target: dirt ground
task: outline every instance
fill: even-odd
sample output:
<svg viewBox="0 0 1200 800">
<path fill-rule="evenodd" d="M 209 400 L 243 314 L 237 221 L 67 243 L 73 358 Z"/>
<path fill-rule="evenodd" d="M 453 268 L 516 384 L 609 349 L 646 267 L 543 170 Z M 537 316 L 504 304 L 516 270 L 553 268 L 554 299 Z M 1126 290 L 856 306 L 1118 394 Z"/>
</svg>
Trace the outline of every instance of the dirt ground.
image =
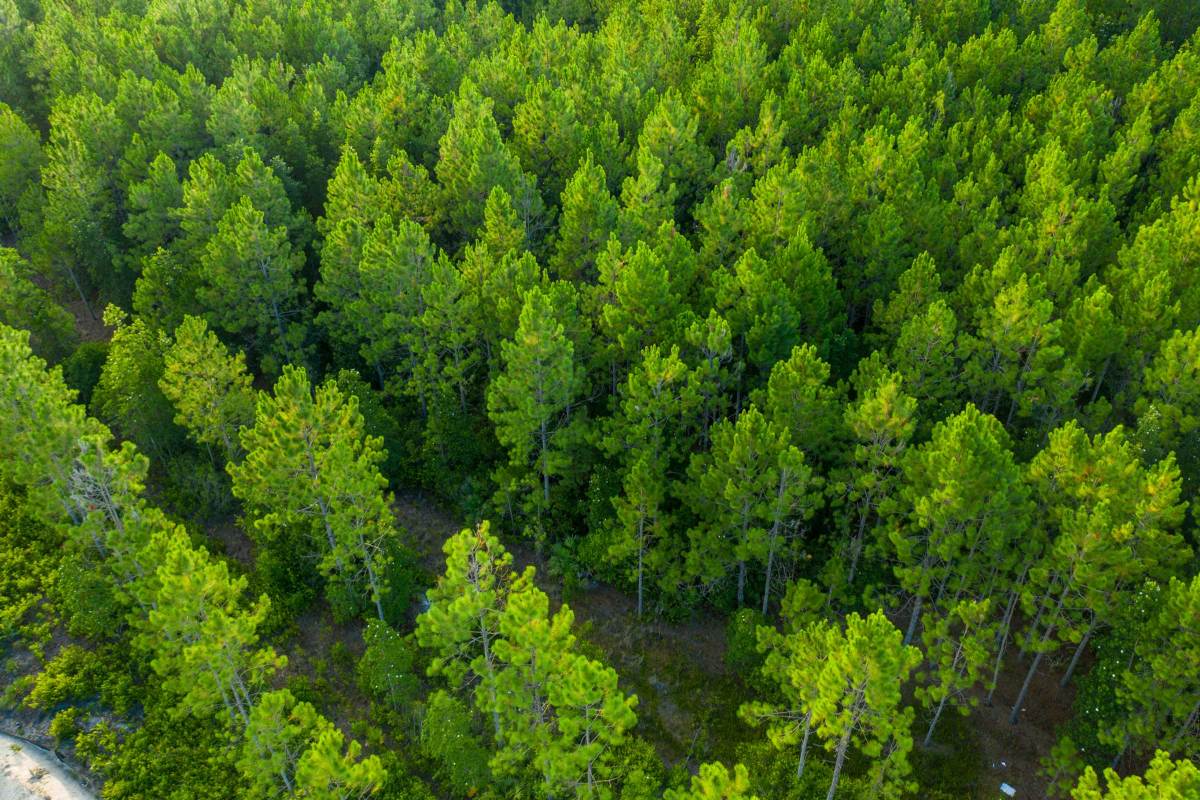
<svg viewBox="0 0 1200 800">
<path fill-rule="evenodd" d="M 702 610 L 680 624 L 653 619 L 639 624 L 634 617 L 634 598 L 614 588 L 601 585 L 575 592 L 569 600 L 584 639 L 602 649 L 627 690 L 639 694 L 639 732 L 651 740 L 668 764 L 691 760 L 702 747 L 708 757 L 732 759 L 737 742 L 762 734 L 736 721 L 736 707 L 747 691 L 725 665 L 725 619 Z M 1017 789 L 1017 798 L 1045 798 L 1046 780 L 1038 774 L 1041 760 L 1056 742 L 1056 729 L 1068 720 L 1075 688 L 1059 689 L 1058 672 L 1045 662 L 1032 684 L 1019 725 L 1012 726 L 1007 719 L 1029 661 L 1019 662 L 1015 647 L 1010 649 L 991 707 L 983 702 L 985 693 L 979 692 L 980 703 L 964 724 L 972 731 L 978 750 L 956 753 L 954 757 L 982 760 L 976 798 L 1000 798 L 999 784 L 1004 781 Z M 404 525 L 421 551 L 423 564 L 435 574 L 442 568 L 441 542 L 465 525 L 419 493 L 396 498 L 397 519 Z M 561 601 L 561 586 L 552 579 L 527 542 L 506 542 L 518 566 L 537 566 L 539 584 L 555 601 Z M 728 740 L 711 740 L 715 731 Z M 702 692 L 706 702 L 696 702 L 698 692 Z"/>
</svg>

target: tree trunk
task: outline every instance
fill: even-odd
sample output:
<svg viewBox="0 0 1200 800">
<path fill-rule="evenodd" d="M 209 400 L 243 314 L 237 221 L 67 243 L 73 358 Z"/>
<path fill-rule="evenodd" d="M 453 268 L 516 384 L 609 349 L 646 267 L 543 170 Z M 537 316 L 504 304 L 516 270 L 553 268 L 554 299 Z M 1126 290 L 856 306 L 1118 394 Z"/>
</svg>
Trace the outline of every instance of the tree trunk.
<svg viewBox="0 0 1200 800">
<path fill-rule="evenodd" d="M 806 765 L 807 749 L 811 731 L 811 713 L 806 715 L 805 720 L 804 734 L 803 734 L 799 761 L 796 776 L 798 780 L 802 777 Z"/>
<path fill-rule="evenodd" d="M 737 601 L 739 609 L 744 607 L 744 591 L 746 576 L 746 563 L 744 560 L 738 563 Z"/>
<path fill-rule="evenodd" d="M 543 500 L 544 506 L 548 508 L 549 502 L 549 492 L 548 451 L 548 439 L 547 422 L 543 420 L 540 427 L 541 455 L 542 486 L 543 490 Z"/>
<path fill-rule="evenodd" d="M 1010 715 L 1010 724 L 1015 725 L 1018 723 L 1022 705 L 1037 669 L 1045 652 L 1039 651 L 1036 655 L 1031 665 Z"/>
<path fill-rule="evenodd" d="M 496 700 L 495 677 L 495 671 L 490 648 L 490 633 L 481 616 L 480 623 L 480 628 L 485 661 L 487 667 L 489 682 L 488 688 L 492 702 L 492 714 L 495 740 L 499 748 L 502 742 L 501 725 Z"/>
<path fill-rule="evenodd" d="M 762 605 L 762 613 L 765 618 L 768 612 L 772 575 L 773 560 L 775 550 L 774 541 L 773 536 L 769 548 L 765 574 L 765 581 L 763 590 Z"/>
<path fill-rule="evenodd" d="M 1001 635 L 994 667 L 992 682 L 985 702 L 990 706 L 992 702 L 1008 641 L 1011 628 L 1011 621 L 1019 595 L 1015 590 L 1010 598 L 1001 627 Z"/>
<path fill-rule="evenodd" d="M 935 729 L 949 697 L 949 694 L 946 694 L 939 703 L 923 741 L 923 747 L 926 748 L 930 747 Z"/>
<path fill-rule="evenodd" d="M 640 619 L 643 613 L 643 587 L 644 553 L 645 548 L 644 539 L 645 514 L 639 518 L 639 539 L 637 583 L 637 617 Z"/>
<path fill-rule="evenodd" d="M 1111 354 L 1104 362 L 1098 375 L 1090 398 L 1090 403 L 1095 403 L 1097 399 L 1103 382 L 1112 359 Z"/>
<path fill-rule="evenodd" d="M 1200 714 L 1200 700 L 1198 700 L 1185 720 L 1171 741 L 1169 750 L 1174 751 L 1181 740 L 1195 723 Z"/>
<path fill-rule="evenodd" d="M 914 607 L 906 633 L 903 642 L 905 646 L 909 645 L 913 639 L 921 613 L 923 604 L 923 596 L 917 595 L 915 601 Z"/>
<path fill-rule="evenodd" d="M 826 800 L 833 800 L 843 767 L 851 736 L 853 729 L 853 725 L 849 725 L 839 741 L 837 748 L 835 763 L 831 783 L 827 795 Z"/>
<path fill-rule="evenodd" d="M 852 585 L 855 577 L 857 564 L 861 554 L 863 543 L 863 538 L 868 515 L 868 510 L 864 510 L 860 513 L 857 533 L 851 543 L 851 558 L 848 573 L 847 586 Z"/>
<path fill-rule="evenodd" d="M 1078 645 L 1070 661 L 1067 669 L 1063 677 L 1060 682 L 1060 688 L 1065 688 L 1069 683 L 1075 669 L 1082 654 L 1085 650 L 1090 640 L 1097 625 L 1097 623 L 1094 618 L 1092 623 Z"/>
</svg>

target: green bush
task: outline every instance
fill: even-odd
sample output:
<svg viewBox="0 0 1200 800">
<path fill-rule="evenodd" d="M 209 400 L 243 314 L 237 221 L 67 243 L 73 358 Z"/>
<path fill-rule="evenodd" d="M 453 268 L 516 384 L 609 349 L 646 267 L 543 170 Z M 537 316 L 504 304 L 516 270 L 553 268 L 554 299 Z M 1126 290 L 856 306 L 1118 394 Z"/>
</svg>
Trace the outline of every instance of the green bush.
<svg viewBox="0 0 1200 800">
<path fill-rule="evenodd" d="M 62 364 L 63 377 L 67 385 L 78 392 L 78 402 L 87 407 L 91 402 L 94 391 L 99 382 L 102 370 L 108 354 L 108 342 L 83 342 Z"/>
<path fill-rule="evenodd" d="M 488 784 L 490 777 L 488 765 L 489 755 L 480 738 L 473 733 L 471 713 L 463 702 L 444 691 L 437 691 L 429 698 L 420 736 L 420 746 L 423 753 L 439 765 L 438 773 L 456 792 L 458 796 L 469 796 Z"/>
<path fill-rule="evenodd" d="M 414 670 L 414 646 L 411 641 L 380 620 L 372 620 L 367 625 L 363 633 L 366 650 L 358 662 L 357 675 L 360 688 L 372 698 L 393 708 L 399 708 L 411 702 L 417 695 L 420 685 L 419 679 Z"/>
</svg>

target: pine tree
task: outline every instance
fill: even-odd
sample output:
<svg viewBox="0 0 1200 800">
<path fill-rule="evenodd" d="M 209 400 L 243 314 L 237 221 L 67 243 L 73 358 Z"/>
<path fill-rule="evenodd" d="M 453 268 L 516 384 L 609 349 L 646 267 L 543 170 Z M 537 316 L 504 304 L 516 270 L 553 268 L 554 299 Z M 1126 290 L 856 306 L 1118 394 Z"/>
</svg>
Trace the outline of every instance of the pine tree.
<svg viewBox="0 0 1200 800">
<path fill-rule="evenodd" d="M 555 249 L 547 264 L 556 277 L 563 280 L 592 282 L 599 276 L 596 263 L 604 245 L 616 230 L 618 211 L 616 199 L 608 191 L 603 167 L 595 163 L 590 150 L 574 174 L 567 182 L 561 198 L 562 209 Z"/>
<path fill-rule="evenodd" d="M 817 690 L 807 702 L 814 731 L 828 749 L 835 753 L 834 769 L 827 800 L 834 797 L 851 743 L 855 743 L 865 756 L 873 760 L 877 788 L 885 783 L 905 790 L 909 769 L 907 755 L 912 745 L 910 730 L 913 716 L 912 708 L 901 708 L 901 687 L 921 658 L 919 650 L 902 644 L 900 632 L 878 611 L 864 619 L 854 612 L 846 618 L 844 631 L 836 627 L 825 628 L 825 644 L 820 652 Z"/>
<path fill-rule="evenodd" d="M 1189 760 L 1172 760 L 1170 754 L 1164 751 L 1157 751 L 1144 776 L 1131 776 L 1123 778 L 1111 769 L 1105 770 L 1103 790 L 1093 768 L 1089 766 L 1072 793 L 1072 800 L 1185 800 L 1200 792 L 1200 770 Z"/>
<path fill-rule="evenodd" d="M 1077 644 L 1063 680 L 1065 686 L 1095 630 L 1108 619 L 1123 593 L 1147 580 L 1168 578 L 1188 556 L 1189 549 L 1174 529 L 1181 523 L 1184 506 L 1179 502 L 1180 486 L 1179 472 L 1171 457 L 1149 468 L 1141 464 L 1136 451 L 1119 427 L 1108 433 L 1090 438 L 1073 421 L 1051 433 L 1048 444 L 1029 465 L 1030 477 L 1042 504 L 1053 539 L 1041 562 L 1029 572 L 1031 579 L 1022 592 L 1022 604 L 1032 621 L 1024 636 L 1024 647 L 1035 654 L 1010 718 L 1016 724 L 1027 690 L 1044 656 L 1068 642 Z"/>
<path fill-rule="evenodd" d="M 38 356 L 51 362 L 59 362 L 72 351 L 77 338 L 74 318 L 33 281 L 35 274 L 32 266 L 14 249 L 0 246 L 0 324 L 29 331 L 31 348 Z"/>
<path fill-rule="evenodd" d="M 332 380 L 313 391 L 304 372 L 288 365 L 276 383 L 273 396 L 264 393 L 258 397 L 254 426 L 241 429 L 240 439 L 247 456 L 241 463 L 228 463 L 234 495 L 245 503 L 263 544 L 269 548 L 289 526 L 300 524 L 309 528 L 312 547 L 336 613 L 352 612 L 358 599 L 368 596 L 381 620 L 385 617 L 381 599 L 386 590 L 385 573 L 397 536 L 379 466 L 383 458 L 380 439 L 365 435 L 356 397 L 345 398 Z"/>
<path fill-rule="evenodd" d="M 900 478 L 899 471 L 914 431 L 917 405 L 913 398 L 903 392 L 900 374 L 893 372 L 883 372 L 861 389 L 855 402 L 845 408 L 844 423 L 854 442 L 852 457 L 847 473 L 846 491 L 849 504 L 851 533 L 848 548 L 847 585 L 853 585 L 859 560 L 866 542 L 866 534 L 882 521 L 896 493 Z"/>
<path fill-rule="evenodd" d="M 893 571 L 914 604 L 904 642 L 911 642 L 926 602 L 941 610 L 967 595 L 988 596 L 999 578 L 1010 548 L 1027 527 L 1030 514 L 1028 494 L 1009 447 L 1009 439 L 996 419 L 970 405 L 961 413 L 937 425 L 929 442 L 908 454 L 903 467 L 904 479 L 899 502 L 907 519 L 894 519 L 889 534 L 895 560 Z"/>
<path fill-rule="evenodd" d="M 418 643 L 436 653 L 429 666 L 430 675 L 445 675 L 453 685 L 476 684 L 477 705 L 491 710 L 496 743 L 504 741 L 497 693 L 497 674 L 499 667 L 494 644 L 500 636 L 500 621 L 514 577 L 511 556 L 490 531 L 486 520 L 476 530 L 466 529 L 445 541 L 446 567 L 435 587 L 428 592 L 429 608 L 417 619 L 416 634 Z"/>
<path fill-rule="evenodd" d="M 655 574 L 665 567 L 664 553 L 658 548 L 665 538 L 670 521 L 666 512 L 666 503 L 669 491 L 668 476 L 689 448 L 687 430 L 698 400 L 689 381 L 689 372 L 680 359 L 677 347 L 664 356 L 655 344 L 642 351 L 641 362 L 631 372 L 627 380 L 618 415 L 604 443 L 606 448 L 620 458 L 625 468 L 622 495 L 613 500 L 618 522 L 617 540 L 610 547 L 609 556 L 623 562 L 636 553 L 637 616 L 643 614 L 645 574 L 648 568 Z"/>
<path fill-rule="evenodd" d="M 954 704 L 966 715 L 975 701 L 968 693 L 981 681 L 981 675 L 988 662 L 995 636 L 995 625 L 990 620 L 990 599 L 977 600 L 959 600 L 923 631 L 924 653 L 930 665 L 929 673 L 916 675 L 919 683 L 915 691 L 917 701 L 934 710 L 923 743 L 924 748 L 930 746 L 936 726 L 947 704 Z"/>
<path fill-rule="evenodd" d="M 220 448 L 223 459 L 228 463 L 238 461 L 243 453 L 237 432 L 243 427 L 250 425 L 254 418 L 255 396 L 242 352 L 231 354 L 201 318 L 187 316 L 174 333 L 174 340 L 164 353 L 164 369 L 158 385 L 176 409 L 175 421 L 187 429 L 195 441 L 206 446 Z"/>
<path fill-rule="evenodd" d="M 214 325 L 231 334 L 240 336 L 260 358 L 265 372 L 275 375 L 285 363 L 301 363 L 304 358 L 304 288 L 300 275 L 304 254 L 292 250 L 285 227 L 268 228 L 263 212 L 254 206 L 248 197 L 243 196 L 219 221 L 216 233 L 208 243 L 201 264 L 204 283 L 196 294 L 206 309 L 206 315 Z"/>
<path fill-rule="evenodd" d="M 513 339 L 502 343 L 503 371 L 492 380 L 487 395 L 488 415 L 495 425 L 497 438 L 508 449 L 510 466 L 515 469 L 517 486 L 532 490 L 529 501 L 531 510 L 540 515 L 549 510 L 551 480 L 562 473 L 566 466 L 568 450 L 572 440 L 571 411 L 579 396 L 582 380 L 575 358 L 575 348 L 564 327 L 564 309 L 555 306 L 552 294 L 535 286 L 526 293 L 518 327 Z"/>
<path fill-rule="evenodd" d="M 269 600 L 264 594 L 249 610 L 240 606 L 247 583 L 246 577 L 232 578 L 225 563 L 212 560 L 204 549 L 193 549 L 185 536 L 175 535 L 166 542 L 162 563 L 155 577 L 157 592 L 140 641 L 152 652 L 151 666 L 163 681 L 163 687 L 180 695 L 176 713 L 195 713 L 204 717 L 226 711 L 232 719 L 247 725 L 255 697 L 272 673 L 282 668 L 287 662 L 269 647 L 258 647 L 258 629 L 268 613 Z"/>
<path fill-rule="evenodd" d="M 736 764 L 732 775 L 724 765 L 718 762 L 701 764 L 697 775 L 691 777 L 689 789 L 668 789 L 664 795 L 664 800 L 758 800 L 756 795 L 750 794 L 750 783 L 748 771 L 743 764 Z"/>
</svg>

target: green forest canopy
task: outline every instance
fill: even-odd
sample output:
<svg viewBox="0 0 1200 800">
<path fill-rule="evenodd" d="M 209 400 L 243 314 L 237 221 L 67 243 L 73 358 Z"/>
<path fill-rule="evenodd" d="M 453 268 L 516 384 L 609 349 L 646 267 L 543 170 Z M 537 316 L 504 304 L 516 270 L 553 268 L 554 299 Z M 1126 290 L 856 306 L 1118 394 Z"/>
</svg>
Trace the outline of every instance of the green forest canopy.
<svg viewBox="0 0 1200 800">
<path fill-rule="evenodd" d="M 996 781 L 960 780 L 931 764 L 973 764 L 977 704 L 1003 704 L 1016 727 L 1033 691 L 1075 693 L 1040 770 L 1048 795 L 1084 798 L 1200 798 L 1200 586 L 1196 556 L 1200 429 L 1200 10 L 1173 0 L 516 0 L 512 2 L 196 0 L 0 0 L 0 628 L 6 708 L 51 720 L 48 735 L 99 777 L 104 798 L 804 798 L 995 797 Z M 635 694 L 522 554 L 529 548 L 567 591 L 598 582 L 628 594 L 632 626 L 727 614 L 742 763 L 719 763 L 707 735 L 681 759 L 661 759 Z M 467 523 L 432 552 L 396 522 L 393 491 L 420 492 Z M 351 644 L 306 635 L 317 629 L 349 631 Z"/>
</svg>

